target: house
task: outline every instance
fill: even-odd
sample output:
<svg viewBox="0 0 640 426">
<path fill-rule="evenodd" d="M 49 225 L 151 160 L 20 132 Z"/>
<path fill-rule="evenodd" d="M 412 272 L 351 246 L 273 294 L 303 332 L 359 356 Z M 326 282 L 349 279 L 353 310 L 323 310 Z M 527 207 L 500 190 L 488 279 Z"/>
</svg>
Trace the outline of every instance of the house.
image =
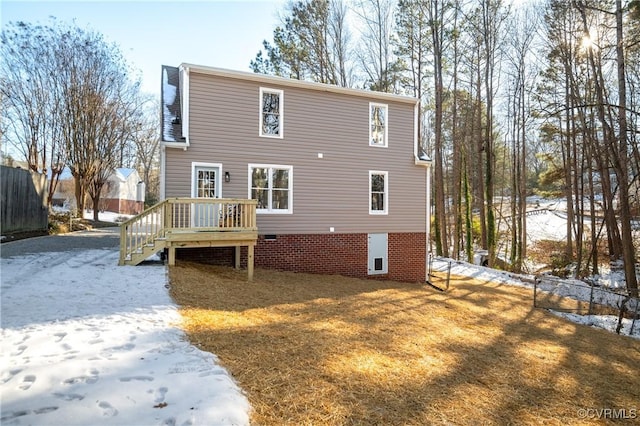
<svg viewBox="0 0 640 426">
<path fill-rule="evenodd" d="M 211 261 L 233 262 L 233 257 L 242 256 L 242 263 L 253 254 L 256 266 L 281 270 L 422 282 L 427 279 L 427 259 L 429 235 L 430 160 L 418 154 L 417 140 L 418 102 L 415 98 L 182 63 L 180 67 L 162 66 L 162 100 L 161 199 L 177 197 L 240 199 L 256 199 L 257 241 L 246 250 L 230 250 L 218 247 L 178 249 L 177 258 L 204 257 Z"/>
<path fill-rule="evenodd" d="M 141 213 L 144 209 L 145 191 L 145 186 L 136 170 L 129 168 L 116 168 L 110 175 L 102 190 L 102 194 L 99 205 L 101 211 L 108 211 L 122 214 L 133 215 Z M 53 198 L 53 205 L 62 207 L 70 203 L 75 206 L 75 183 L 69 167 L 65 167 L 59 177 L 58 183 Z M 91 208 L 90 202 L 86 207 Z"/>
<path fill-rule="evenodd" d="M 54 193 L 52 197 L 52 202 L 53 206 L 60 207 L 68 206 L 71 201 L 74 200 L 75 194 L 75 183 L 71 171 L 68 167 L 64 167 L 61 173 L 58 177 L 58 179 Z M 52 174 L 50 170 L 48 170 L 47 177 L 50 186 L 52 184 L 51 179 Z M 74 205 L 75 201 L 73 201 Z"/>
<path fill-rule="evenodd" d="M 130 215 L 141 213 L 144 209 L 145 193 L 145 185 L 137 171 L 131 168 L 116 168 L 109 177 L 103 191 L 100 203 L 101 210 Z"/>
</svg>

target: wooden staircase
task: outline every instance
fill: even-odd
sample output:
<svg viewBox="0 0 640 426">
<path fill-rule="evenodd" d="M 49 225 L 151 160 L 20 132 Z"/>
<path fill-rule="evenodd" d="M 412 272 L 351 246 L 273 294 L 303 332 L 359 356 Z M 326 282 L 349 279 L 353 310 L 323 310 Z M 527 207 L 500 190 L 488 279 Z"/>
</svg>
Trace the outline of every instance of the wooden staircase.
<svg viewBox="0 0 640 426">
<path fill-rule="evenodd" d="M 175 249 L 187 247 L 213 247 L 236 246 L 236 267 L 239 268 L 240 256 L 240 247 L 248 246 L 248 273 L 251 281 L 253 273 L 253 253 L 257 238 L 256 213 L 257 200 L 234 199 L 183 198 L 169 198 L 157 204 L 120 225 L 120 250 L 119 265 L 137 265 L 163 249 L 168 249 L 168 265 L 175 265 Z"/>
</svg>

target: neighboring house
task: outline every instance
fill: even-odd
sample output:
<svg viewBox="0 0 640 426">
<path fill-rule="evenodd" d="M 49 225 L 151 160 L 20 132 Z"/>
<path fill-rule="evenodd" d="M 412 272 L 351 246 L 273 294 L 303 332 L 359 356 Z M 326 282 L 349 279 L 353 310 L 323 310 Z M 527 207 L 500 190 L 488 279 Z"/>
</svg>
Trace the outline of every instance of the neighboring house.
<svg viewBox="0 0 640 426">
<path fill-rule="evenodd" d="M 138 173 L 135 169 L 127 168 L 117 168 L 110 176 L 103 190 L 103 194 L 100 202 L 101 210 L 130 215 L 140 213 L 144 210 L 145 192 L 145 185 Z"/>
<path fill-rule="evenodd" d="M 52 205 L 59 207 L 63 207 L 71 203 L 75 206 L 74 196 L 75 198 L 75 183 L 69 167 L 64 167 L 61 174 L 59 176 L 55 191 L 52 198 Z M 49 169 L 47 176 L 51 185 L 51 171 Z"/>
<path fill-rule="evenodd" d="M 112 172 L 103 188 L 100 203 L 100 211 L 108 211 L 122 214 L 133 215 L 141 213 L 144 209 L 145 191 L 145 186 L 136 170 L 128 168 L 117 168 Z M 66 166 L 59 178 L 59 182 L 53 197 L 53 205 L 63 206 L 68 203 L 75 205 L 75 183 L 70 170 Z M 86 208 L 92 208 L 90 200 Z"/>
<path fill-rule="evenodd" d="M 161 199 L 173 197 L 206 197 L 256 199 L 258 236 L 255 252 L 255 266 L 281 270 L 422 282 L 427 279 L 427 259 L 429 235 L 429 193 L 430 159 L 418 154 L 417 134 L 418 102 L 415 98 L 187 64 L 178 67 L 162 66 L 162 105 Z M 205 256 L 210 259 L 235 255 L 232 249 L 179 249 L 176 257 Z"/>
</svg>

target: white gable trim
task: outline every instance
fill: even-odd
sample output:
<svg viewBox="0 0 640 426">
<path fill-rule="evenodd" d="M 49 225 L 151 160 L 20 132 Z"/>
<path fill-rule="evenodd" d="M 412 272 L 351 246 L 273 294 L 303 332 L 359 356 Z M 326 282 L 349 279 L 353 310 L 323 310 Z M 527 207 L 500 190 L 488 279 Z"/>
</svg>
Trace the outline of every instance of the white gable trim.
<svg viewBox="0 0 640 426">
<path fill-rule="evenodd" d="M 390 101 L 414 104 L 418 102 L 417 98 L 413 97 L 381 92 L 370 91 L 359 89 L 348 88 L 332 85 L 280 77 L 248 72 L 231 70 L 184 63 L 179 67 L 198 73 L 256 82 L 266 86 L 270 85 L 295 87 L 325 92 L 330 92 L 381 100 L 382 101 Z"/>
</svg>

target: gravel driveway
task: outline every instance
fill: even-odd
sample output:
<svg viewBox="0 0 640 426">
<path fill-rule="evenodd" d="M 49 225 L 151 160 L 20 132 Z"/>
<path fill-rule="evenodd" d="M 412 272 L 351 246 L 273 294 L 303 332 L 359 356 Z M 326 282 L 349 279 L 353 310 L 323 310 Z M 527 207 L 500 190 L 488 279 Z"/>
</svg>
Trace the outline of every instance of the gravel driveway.
<svg viewBox="0 0 640 426">
<path fill-rule="evenodd" d="M 0 258 L 8 258 L 30 254 L 48 252 L 58 252 L 80 250 L 96 249 L 117 248 L 119 244 L 120 231 L 118 227 L 102 228 L 57 235 L 44 236 L 24 239 L 4 243 L 0 245 Z"/>
</svg>

